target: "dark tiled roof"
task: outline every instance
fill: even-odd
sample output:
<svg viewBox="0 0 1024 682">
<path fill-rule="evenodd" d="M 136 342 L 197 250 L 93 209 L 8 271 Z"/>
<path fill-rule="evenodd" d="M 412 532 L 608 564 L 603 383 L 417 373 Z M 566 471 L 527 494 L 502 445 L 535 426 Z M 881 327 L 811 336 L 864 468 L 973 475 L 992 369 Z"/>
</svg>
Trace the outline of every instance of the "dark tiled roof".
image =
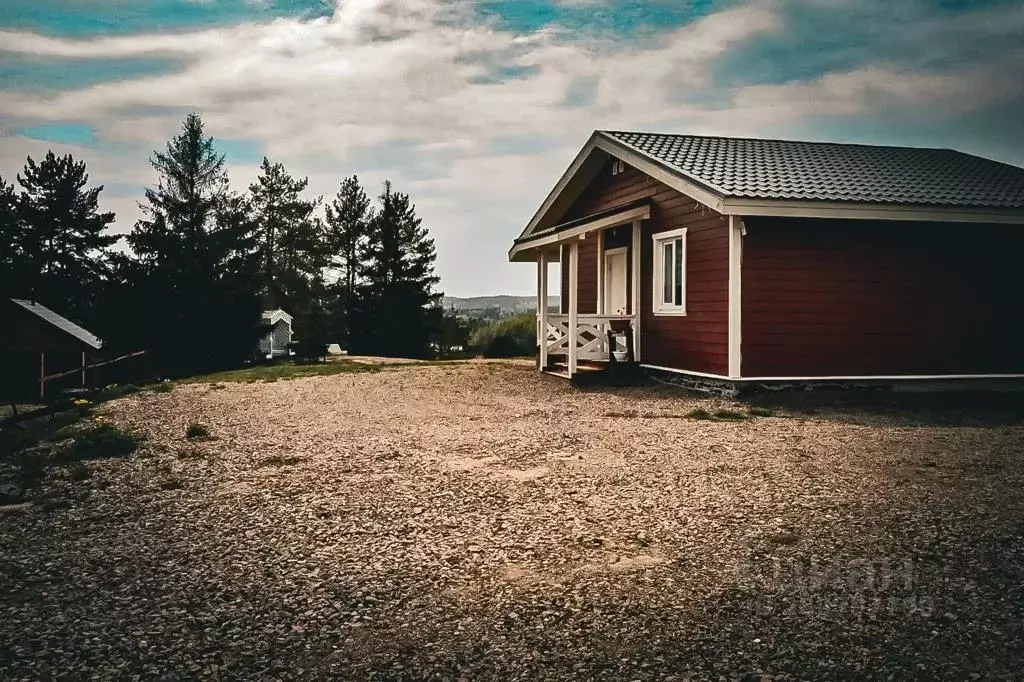
<svg viewBox="0 0 1024 682">
<path fill-rule="evenodd" d="M 819 200 L 933 206 L 992 208 L 1024 208 L 1024 169 L 948 149 L 892 147 L 846 144 L 602 131 L 603 135 L 644 155 L 665 167 L 724 197 L 789 200 Z"/>
<path fill-rule="evenodd" d="M 18 305 L 94 349 L 99 349 L 102 345 L 102 341 L 90 332 L 51 310 L 36 302 L 18 299 L 10 299 Z"/>
</svg>

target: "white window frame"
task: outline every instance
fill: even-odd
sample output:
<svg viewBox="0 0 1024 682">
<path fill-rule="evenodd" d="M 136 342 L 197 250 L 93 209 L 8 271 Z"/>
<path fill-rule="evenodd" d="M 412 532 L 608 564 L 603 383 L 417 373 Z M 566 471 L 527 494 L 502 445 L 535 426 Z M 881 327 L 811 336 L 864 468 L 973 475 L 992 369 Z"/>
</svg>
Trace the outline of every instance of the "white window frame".
<svg viewBox="0 0 1024 682">
<path fill-rule="evenodd" d="M 687 276 L 687 227 L 673 230 L 652 235 L 653 244 L 652 255 L 653 262 L 652 271 L 652 312 L 658 316 L 686 316 Z M 674 242 L 680 238 L 682 243 L 681 254 L 682 262 L 681 305 L 663 303 L 664 283 L 664 243 L 669 242 Z M 674 277 L 676 270 L 673 266 L 672 272 Z M 673 291 L 676 286 L 673 281 Z"/>
</svg>

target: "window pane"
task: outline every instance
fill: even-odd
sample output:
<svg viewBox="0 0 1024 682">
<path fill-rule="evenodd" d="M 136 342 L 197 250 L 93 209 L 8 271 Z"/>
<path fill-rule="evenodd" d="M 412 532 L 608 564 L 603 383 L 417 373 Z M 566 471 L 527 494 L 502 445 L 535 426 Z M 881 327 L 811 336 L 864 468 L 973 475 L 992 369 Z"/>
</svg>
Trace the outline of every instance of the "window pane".
<svg viewBox="0 0 1024 682">
<path fill-rule="evenodd" d="M 682 297 L 683 279 L 683 247 L 681 238 L 675 241 L 675 276 L 674 303 L 679 306 L 683 305 Z"/>
<path fill-rule="evenodd" d="M 663 296 L 662 303 L 671 304 L 673 300 L 673 245 L 670 241 L 663 244 Z"/>
</svg>

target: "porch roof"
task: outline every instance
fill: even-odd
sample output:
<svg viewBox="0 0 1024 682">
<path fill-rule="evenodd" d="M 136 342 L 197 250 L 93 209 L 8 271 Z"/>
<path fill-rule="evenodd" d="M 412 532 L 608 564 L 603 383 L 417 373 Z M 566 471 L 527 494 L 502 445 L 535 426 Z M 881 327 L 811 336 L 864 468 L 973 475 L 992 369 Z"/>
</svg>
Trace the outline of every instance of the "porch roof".
<svg viewBox="0 0 1024 682">
<path fill-rule="evenodd" d="M 649 218 L 652 202 L 650 198 L 644 198 L 615 207 L 574 219 L 516 239 L 510 252 L 510 260 L 517 260 L 516 255 L 532 249 L 565 241 L 576 235 L 620 224 Z"/>
</svg>

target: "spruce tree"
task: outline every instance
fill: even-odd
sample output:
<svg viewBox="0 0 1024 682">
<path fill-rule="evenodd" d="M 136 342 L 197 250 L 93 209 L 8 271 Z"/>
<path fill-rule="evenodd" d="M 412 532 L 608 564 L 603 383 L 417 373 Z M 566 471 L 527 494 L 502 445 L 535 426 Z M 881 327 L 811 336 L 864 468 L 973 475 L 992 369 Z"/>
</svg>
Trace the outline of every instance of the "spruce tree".
<svg viewBox="0 0 1024 682">
<path fill-rule="evenodd" d="M 147 204 L 141 206 L 145 216 L 137 222 L 128 239 L 134 256 L 118 261 L 118 274 L 128 289 L 124 295 L 143 304 L 134 310 L 134 318 L 124 321 L 126 337 L 135 331 L 135 342 L 152 350 L 157 366 L 168 374 L 182 374 L 235 365 L 249 355 L 255 346 L 259 325 L 259 266 L 254 224 L 246 198 L 230 193 L 223 155 L 218 154 L 198 115 L 190 114 L 164 152 L 156 152 L 150 162 L 159 175 L 157 187 L 146 191 Z"/>
<path fill-rule="evenodd" d="M 370 223 L 363 283 L 359 286 L 360 298 L 355 324 L 352 347 L 357 352 L 377 354 L 387 356 L 424 358 L 431 356 L 442 313 L 439 303 L 443 295 L 433 289 L 440 282 L 434 271 L 436 256 L 434 242 L 418 217 L 408 195 L 393 191 L 390 181 L 385 183 L 384 189 L 378 199 L 379 205 Z"/>
<path fill-rule="evenodd" d="M 98 198 L 103 186 L 87 188 L 89 178 L 84 161 L 75 161 L 70 154 L 58 157 L 50 150 L 39 164 L 29 157 L 18 181 L 23 190 L 18 206 L 14 241 L 17 257 L 23 268 L 15 285 L 16 293 L 31 297 L 73 319 L 86 322 L 91 318 L 97 290 L 105 275 L 105 251 L 120 238 L 106 233 L 107 226 L 114 221 L 114 213 L 99 211 Z M 10 196 L 9 190 L 4 192 L 6 203 Z"/>
<path fill-rule="evenodd" d="M 336 277 L 333 289 L 332 321 L 331 330 L 334 338 L 346 347 L 350 345 L 350 324 L 356 309 L 357 286 L 361 280 L 362 262 L 367 243 L 369 224 L 373 217 L 370 200 L 356 175 L 343 179 L 335 199 L 326 207 L 326 240 L 329 253 L 328 267 Z"/>
<path fill-rule="evenodd" d="M 258 228 L 265 293 L 265 305 L 269 308 L 281 307 L 287 310 L 304 305 L 312 298 L 316 279 L 320 272 L 325 255 L 325 249 L 321 236 L 321 228 L 313 214 L 321 199 L 304 199 L 301 195 L 308 186 L 308 178 L 297 179 L 292 177 L 281 163 L 272 163 L 264 156 L 258 178 L 249 187 L 252 209 Z"/>
<path fill-rule="evenodd" d="M 13 185 L 0 176 L 0 296 L 11 296 L 18 295 L 19 283 L 25 276 L 23 261 L 19 256 L 18 244 L 21 235 L 18 211 L 19 197 Z"/>
</svg>

